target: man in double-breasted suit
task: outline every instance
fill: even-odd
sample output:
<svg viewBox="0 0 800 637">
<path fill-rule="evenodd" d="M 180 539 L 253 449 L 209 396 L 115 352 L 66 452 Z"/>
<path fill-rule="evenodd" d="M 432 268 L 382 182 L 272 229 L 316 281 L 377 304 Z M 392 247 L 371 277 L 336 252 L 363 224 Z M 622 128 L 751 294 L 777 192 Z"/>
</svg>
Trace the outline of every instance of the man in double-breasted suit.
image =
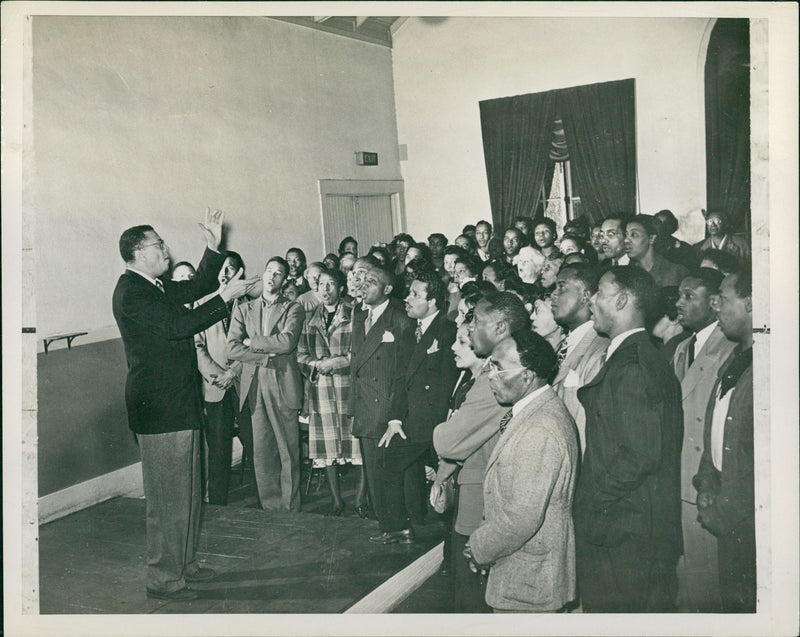
<svg viewBox="0 0 800 637">
<path fill-rule="evenodd" d="M 752 284 L 750 272 L 746 269 L 726 276 L 721 286 L 718 313 L 720 327 L 727 338 L 737 345 L 718 372 L 718 378 L 712 390 L 706 413 L 703 453 L 694 483 L 697 489 L 697 513 L 699 522 L 715 537 L 718 544 L 719 580 L 723 612 L 756 612 L 756 562 L 754 476 Z"/>
<path fill-rule="evenodd" d="M 676 562 L 682 551 L 680 512 L 680 456 L 683 424 L 679 383 L 668 363 L 652 344 L 643 326 L 657 299 L 657 289 L 651 275 L 636 266 L 614 266 L 602 276 L 591 304 L 596 330 L 610 338 L 606 362 L 595 377 L 577 392 L 586 413 L 586 448 L 576 489 L 574 513 L 577 554 L 578 583 L 584 612 L 667 612 L 674 609 L 677 592 Z"/>
<path fill-rule="evenodd" d="M 719 271 L 702 267 L 697 273 L 685 278 L 681 283 L 676 307 L 679 323 L 693 335 L 678 345 L 673 360 L 674 370 L 681 384 L 684 421 L 684 435 L 681 459 L 681 498 L 684 553 L 678 564 L 679 599 L 678 610 L 692 612 L 716 612 L 720 610 L 719 584 L 716 540 L 697 522 L 696 493 L 692 481 L 699 465 L 703 447 L 703 432 L 707 406 L 719 369 L 736 345 L 727 339 L 719 327 L 716 315 L 716 305 L 719 299 L 719 285 L 724 277 Z"/>
<path fill-rule="evenodd" d="M 286 261 L 280 257 L 273 257 L 268 261 L 262 278 L 263 286 L 262 296 L 238 307 L 232 317 L 227 346 L 228 359 L 242 362 L 240 408 L 247 403 L 250 411 L 253 433 L 254 470 L 260 502 L 263 509 L 298 511 L 300 506 L 299 487 L 300 463 L 298 413 L 302 406 L 302 386 L 296 351 L 301 334 L 305 315 L 301 305 L 282 296 L 280 291 L 289 270 Z"/>
<path fill-rule="evenodd" d="M 465 556 L 475 563 L 475 568 L 490 568 L 485 601 L 497 612 L 556 612 L 575 599 L 575 542 L 572 515 L 572 503 L 579 456 L 577 434 L 573 419 L 548 383 L 556 371 L 556 356 L 549 344 L 538 334 L 520 330 L 499 343 L 494 349 L 490 362 L 489 383 L 498 403 L 512 407 L 500 422 L 500 436 L 488 461 L 484 483 L 484 522 L 470 537 Z"/>
<path fill-rule="evenodd" d="M 414 540 L 412 528 L 406 512 L 407 507 L 404 478 L 407 469 L 414 467 L 412 477 L 422 498 L 424 481 L 424 461 L 432 448 L 433 428 L 447 417 L 449 402 L 458 374 L 451 348 L 455 340 L 456 325 L 447 320 L 442 310 L 446 293 L 445 287 L 437 273 L 432 270 L 418 273 L 410 286 L 405 303 L 409 318 L 416 321 L 415 329 L 406 331 L 401 335 L 399 360 L 387 427 L 379 442 L 378 469 L 383 504 L 378 511 L 382 532 L 369 538 L 373 542 L 383 544 L 398 542 L 408 543 Z"/>
<path fill-rule="evenodd" d="M 223 213 L 208 211 L 202 227 L 208 247 L 193 280 L 176 282 L 160 279 L 169 269 L 169 253 L 163 241 L 150 225 L 134 226 L 121 234 L 119 248 L 127 270 L 120 276 L 113 295 L 113 312 L 124 344 L 128 368 L 125 394 L 129 425 L 137 437 L 142 459 L 143 484 L 147 511 L 147 596 L 181 602 L 195 599 L 197 594 L 187 588 L 187 583 L 213 579 L 213 570 L 198 568 L 195 551 L 199 534 L 201 498 L 199 446 L 199 431 L 203 417 L 196 356 L 192 336 L 228 315 L 227 302 L 246 293 L 252 282 L 236 279 L 219 287 L 218 293 L 191 311 L 184 306 L 209 293 L 219 285 L 216 276 L 224 259 L 217 251 L 221 237 Z"/>
<path fill-rule="evenodd" d="M 556 285 L 551 297 L 554 320 L 568 332 L 558 352 L 564 358 L 560 361 L 558 371 L 552 383 L 553 389 L 562 400 L 577 424 L 581 452 L 585 449 L 585 412 L 578 398 L 578 390 L 595 376 L 601 367 L 609 340 L 595 331 L 591 316 L 590 298 L 596 293 L 599 276 L 599 269 L 588 264 L 576 263 L 562 268 L 557 275 Z"/>
<path fill-rule="evenodd" d="M 401 337 L 411 326 L 411 321 L 403 309 L 390 300 L 389 296 L 393 289 L 394 276 L 383 268 L 373 266 L 368 268 L 358 289 L 366 311 L 359 308 L 353 311 L 351 378 L 351 413 L 354 417 L 353 434 L 359 438 L 370 496 L 374 512 L 379 514 L 382 500 L 377 472 L 378 442 L 385 431 L 394 390 Z"/>
</svg>

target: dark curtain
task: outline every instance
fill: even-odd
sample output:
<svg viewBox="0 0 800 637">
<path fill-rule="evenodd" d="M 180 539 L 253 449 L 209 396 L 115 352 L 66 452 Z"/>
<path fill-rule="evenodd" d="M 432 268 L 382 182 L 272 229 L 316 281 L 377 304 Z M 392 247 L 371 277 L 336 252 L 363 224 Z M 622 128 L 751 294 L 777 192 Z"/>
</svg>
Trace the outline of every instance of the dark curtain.
<svg viewBox="0 0 800 637">
<path fill-rule="evenodd" d="M 636 213 L 635 95 L 633 79 L 623 80 L 582 86 L 556 91 L 558 112 L 562 118 L 571 161 L 573 191 L 580 197 L 582 212 L 596 223 L 615 212 Z"/>
<path fill-rule="evenodd" d="M 720 209 L 729 215 L 729 231 L 750 233 L 750 100 L 749 63 L 749 21 L 745 19 L 718 19 L 711 35 L 706 58 L 705 71 L 707 193 L 707 210 Z"/>
<path fill-rule="evenodd" d="M 485 162 L 494 225 L 499 229 L 508 227 L 515 216 L 533 216 L 548 164 L 555 111 L 555 96 L 553 91 L 484 101 L 480 102 L 480 110 Z"/>
</svg>

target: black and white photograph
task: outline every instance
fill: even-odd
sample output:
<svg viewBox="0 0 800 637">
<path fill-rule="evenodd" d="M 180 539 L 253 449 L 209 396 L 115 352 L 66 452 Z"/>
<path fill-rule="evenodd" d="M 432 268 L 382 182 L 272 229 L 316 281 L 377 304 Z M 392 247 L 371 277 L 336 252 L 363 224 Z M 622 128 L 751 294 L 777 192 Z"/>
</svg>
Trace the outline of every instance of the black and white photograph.
<svg viewBox="0 0 800 637">
<path fill-rule="evenodd" d="M 24 2 L 2 2 L 3 632 L 9 635 L 795 635 L 800 630 L 798 512 L 798 4 L 789 2 Z"/>
</svg>

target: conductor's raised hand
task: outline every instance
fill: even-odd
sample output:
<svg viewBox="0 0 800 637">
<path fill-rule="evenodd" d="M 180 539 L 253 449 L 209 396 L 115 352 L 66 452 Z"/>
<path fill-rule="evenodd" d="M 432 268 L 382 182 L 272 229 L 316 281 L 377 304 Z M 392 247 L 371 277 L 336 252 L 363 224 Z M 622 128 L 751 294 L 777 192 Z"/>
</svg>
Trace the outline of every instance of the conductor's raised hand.
<svg viewBox="0 0 800 637">
<path fill-rule="evenodd" d="M 223 221 L 226 213 L 220 210 L 215 210 L 212 214 L 211 209 L 207 207 L 204 221 L 198 223 L 205 237 L 207 245 L 210 250 L 217 251 L 221 242 Z"/>
</svg>

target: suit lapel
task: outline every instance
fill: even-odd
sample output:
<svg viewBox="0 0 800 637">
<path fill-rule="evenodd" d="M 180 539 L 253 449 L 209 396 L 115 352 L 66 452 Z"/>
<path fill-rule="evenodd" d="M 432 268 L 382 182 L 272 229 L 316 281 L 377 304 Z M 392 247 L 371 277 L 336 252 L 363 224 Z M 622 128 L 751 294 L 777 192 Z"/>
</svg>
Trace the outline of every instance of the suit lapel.
<svg viewBox="0 0 800 637">
<path fill-rule="evenodd" d="M 532 414 L 542 408 L 544 404 L 554 397 L 553 387 L 549 387 L 527 405 L 523 409 L 520 413 L 513 417 L 508 423 L 504 432 L 500 435 L 487 463 L 486 472 L 495 463 L 503 447 L 514 437 L 516 433 L 528 420 Z"/>
<path fill-rule="evenodd" d="M 589 348 L 597 334 L 593 328 L 586 333 L 573 350 L 564 360 L 562 365 L 560 365 L 558 373 L 553 381 L 552 385 L 557 385 L 567 377 L 569 371 L 575 369 L 582 358 Z"/>
<path fill-rule="evenodd" d="M 273 332 L 278 322 L 285 312 L 286 308 L 289 304 L 289 300 L 283 297 L 279 297 L 276 301 L 275 306 L 272 310 L 267 327 L 266 333 L 263 335 L 271 335 Z"/>
<path fill-rule="evenodd" d="M 432 347 L 433 343 L 440 335 L 443 316 L 440 311 L 423 335 L 419 343 L 416 343 L 407 371 L 407 377 L 409 378 L 415 373 L 426 357 L 428 349 Z"/>
<path fill-rule="evenodd" d="M 380 345 L 385 331 L 389 331 L 388 329 L 391 323 L 391 317 L 394 310 L 390 303 L 366 335 L 359 356 L 359 360 L 357 366 L 363 365 L 375 352 Z"/>
<path fill-rule="evenodd" d="M 703 377 L 707 374 L 708 366 L 714 362 L 720 350 L 725 344 L 727 340 L 718 325 L 712 332 L 691 366 L 685 372 L 684 378 L 681 381 L 684 400 L 693 392 Z M 688 346 L 683 351 L 683 361 L 678 360 L 679 363 L 683 362 L 684 366 L 688 352 Z"/>
<path fill-rule="evenodd" d="M 585 384 L 582 389 L 594 386 L 602 382 L 609 368 L 609 364 L 617 357 L 628 348 L 637 347 L 639 341 L 642 337 L 649 338 L 646 332 L 638 332 L 627 337 L 605 362 L 594 378 Z"/>
<path fill-rule="evenodd" d="M 249 334 L 253 334 L 262 335 L 263 302 L 261 298 L 254 300 L 253 304 L 252 311 L 247 314 L 247 326 Z"/>
</svg>

